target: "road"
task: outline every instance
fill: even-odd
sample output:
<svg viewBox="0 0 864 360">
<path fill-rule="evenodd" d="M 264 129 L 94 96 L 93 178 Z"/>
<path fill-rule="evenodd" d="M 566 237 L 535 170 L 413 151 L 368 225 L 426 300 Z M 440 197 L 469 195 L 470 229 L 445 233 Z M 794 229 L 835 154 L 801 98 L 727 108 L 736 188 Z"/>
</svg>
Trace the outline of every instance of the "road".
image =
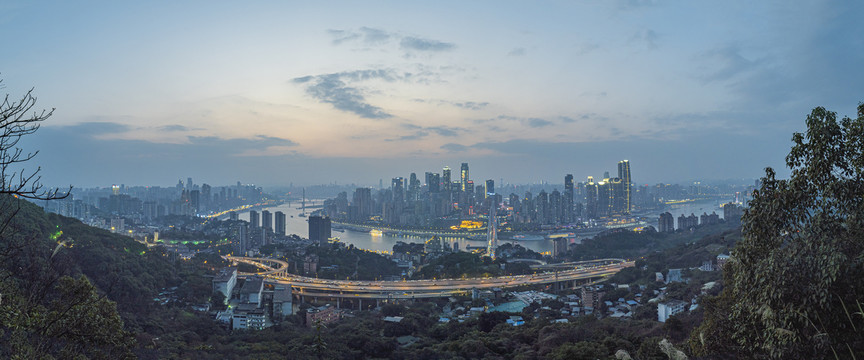
<svg viewBox="0 0 864 360">
<path fill-rule="evenodd" d="M 621 259 L 605 259 L 561 265 L 566 267 L 554 272 L 542 272 L 530 275 L 522 275 L 479 278 L 423 280 L 393 281 L 370 281 L 319 279 L 289 274 L 283 271 L 288 265 L 285 261 L 271 259 L 225 256 L 228 260 L 250 264 L 266 270 L 257 274 L 241 273 L 240 275 L 258 275 L 278 283 L 289 285 L 301 295 L 324 297 L 381 299 L 388 298 L 426 298 L 445 297 L 475 289 L 509 288 L 530 285 L 539 285 L 570 281 L 593 279 L 612 275 L 624 268 L 634 266 L 634 262 Z"/>
</svg>

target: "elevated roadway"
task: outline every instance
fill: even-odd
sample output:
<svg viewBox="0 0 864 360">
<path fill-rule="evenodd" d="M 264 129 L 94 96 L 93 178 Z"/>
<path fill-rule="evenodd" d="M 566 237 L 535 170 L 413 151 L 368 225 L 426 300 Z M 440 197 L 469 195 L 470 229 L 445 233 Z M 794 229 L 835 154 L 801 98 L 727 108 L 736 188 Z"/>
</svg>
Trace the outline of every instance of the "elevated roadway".
<svg viewBox="0 0 864 360">
<path fill-rule="evenodd" d="M 372 299 L 402 299 L 446 297 L 476 289 L 510 288 L 529 285 L 538 285 L 585 281 L 609 276 L 625 268 L 634 266 L 634 262 L 621 259 L 605 259 L 566 264 L 566 268 L 558 268 L 554 271 L 542 272 L 531 275 L 520 275 L 482 278 L 390 281 L 371 281 L 322 279 L 300 276 L 288 273 L 286 262 L 274 259 L 226 256 L 227 260 L 250 264 L 266 270 L 258 273 L 240 273 L 241 276 L 258 275 L 266 278 L 271 282 L 288 285 L 294 289 L 295 293 L 301 296 Z"/>
</svg>

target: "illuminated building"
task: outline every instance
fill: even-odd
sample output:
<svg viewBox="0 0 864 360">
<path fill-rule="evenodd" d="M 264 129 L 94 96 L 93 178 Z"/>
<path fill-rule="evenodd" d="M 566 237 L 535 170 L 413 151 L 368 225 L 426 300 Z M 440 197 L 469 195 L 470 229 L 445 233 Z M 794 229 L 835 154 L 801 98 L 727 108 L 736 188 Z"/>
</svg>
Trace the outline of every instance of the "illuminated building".
<svg viewBox="0 0 864 360">
<path fill-rule="evenodd" d="M 585 209 L 586 217 L 593 219 L 598 217 L 598 185 L 594 181 L 593 177 L 589 176 L 585 185 L 585 190 L 584 190 L 586 202 L 586 207 Z"/>
<path fill-rule="evenodd" d="M 624 188 L 623 201 L 624 199 L 624 214 L 630 214 L 632 202 L 632 197 L 631 193 L 632 181 L 629 160 L 623 160 L 618 163 L 618 177 L 622 180 Z"/>
<path fill-rule="evenodd" d="M 436 193 L 440 192 L 440 175 L 435 173 L 430 172 L 426 172 L 425 174 L 427 189 L 428 193 Z"/>
<path fill-rule="evenodd" d="M 470 188 L 469 185 L 469 168 L 468 163 L 462 163 L 461 166 L 461 172 L 460 176 L 461 184 L 461 191 L 465 192 L 472 191 L 473 189 L 473 184 Z"/>
<path fill-rule="evenodd" d="M 564 185 L 565 189 L 563 202 L 565 222 L 568 223 L 574 222 L 575 218 L 573 210 L 574 202 L 574 178 L 572 174 L 568 174 L 565 176 Z"/>
<path fill-rule="evenodd" d="M 494 180 L 490 179 L 485 181 L 485 194 L 484 198 L 488 198 L 490 195 L 494 195 L 495 191 L 494 186 Z"/>
</svg>

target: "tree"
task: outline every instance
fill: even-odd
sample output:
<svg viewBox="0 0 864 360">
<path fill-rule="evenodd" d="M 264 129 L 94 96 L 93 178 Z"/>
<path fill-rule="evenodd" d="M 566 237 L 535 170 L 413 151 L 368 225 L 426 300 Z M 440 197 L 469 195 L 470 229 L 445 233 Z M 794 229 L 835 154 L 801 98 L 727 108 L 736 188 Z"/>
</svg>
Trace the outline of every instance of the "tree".
<svg viewBox="0 0 864 360">
<path fill-rule="evenodd" d="M 0 194 L 13 195 L 30 199 L 45 200 L 60 198 L 67 196 L 68 192 L 60 194 L 59 189 L 44 189 L 38 172 L 42 169 L 37 167 L 35 171 L 29 172 L 19 168 L 21 164 L 33 159 L 38 153 L 38 151 L 27 153 L 17 146 L 21 138 L 26 135 L 32 134 L 38 130 L 41 122 L 53 115 L 54 108 L 50 111 L 42 110 L 41 112 L 31 111 L 35 105 L 37 99 L 32 95 L 32 88 L 18 100 L 10 100 L 10 95 L 6 94 L 0 108 L 0 176 Z M 2 88 L 2 80 L 0 80 L 0 88 Z"/>
<path fill-rule="evenodd" d="M 691 342 L 695 355 L 702 355 L 733 352 L 752 358 L 852 358 L 864 352 L 864 216 L 864 105 L 859 103 L 857 119 L 844 118 L 838 122 L 835 113 L 816 107 L 807 118 L 807 131 L 792 135 L 793 146 L 785 161 L 792 172 L 788 180 L 778 180 L 773 169 L 769 168 L 742 219 L 742 239 L 734 250 L 724 273 L 725 289 L 706 309 L 705 323 L 694 331 Z"/>
</svg>

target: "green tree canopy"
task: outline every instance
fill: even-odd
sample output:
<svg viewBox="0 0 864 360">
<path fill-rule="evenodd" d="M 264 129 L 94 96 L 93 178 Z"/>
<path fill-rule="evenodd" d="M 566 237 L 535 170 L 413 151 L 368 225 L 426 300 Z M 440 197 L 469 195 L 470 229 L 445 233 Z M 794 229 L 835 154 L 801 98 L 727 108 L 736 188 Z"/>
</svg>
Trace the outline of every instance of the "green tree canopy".
<svg viewBox="0 0 864 360">
<path fill-rule="evenodd" d="M 792 172 L 788 180 L 778 180 L 773 169 L 769 168 L 742 219 L 742 239 L 733 252 L 724 275 L 725 287 L 719 298 L 707 302 L 705 323 L 693 333 L 691 345 L 696 355 L 724 353 L 752 358 L 851 358 L 864 353 L 864 205 L 864 104 L 859 104 L 857 118 L 837 120 L 836 113 L 816 107 L 807 118 L 807 131 L 793 134 L 793 146 L 785 161 Z"/>
</svg>

